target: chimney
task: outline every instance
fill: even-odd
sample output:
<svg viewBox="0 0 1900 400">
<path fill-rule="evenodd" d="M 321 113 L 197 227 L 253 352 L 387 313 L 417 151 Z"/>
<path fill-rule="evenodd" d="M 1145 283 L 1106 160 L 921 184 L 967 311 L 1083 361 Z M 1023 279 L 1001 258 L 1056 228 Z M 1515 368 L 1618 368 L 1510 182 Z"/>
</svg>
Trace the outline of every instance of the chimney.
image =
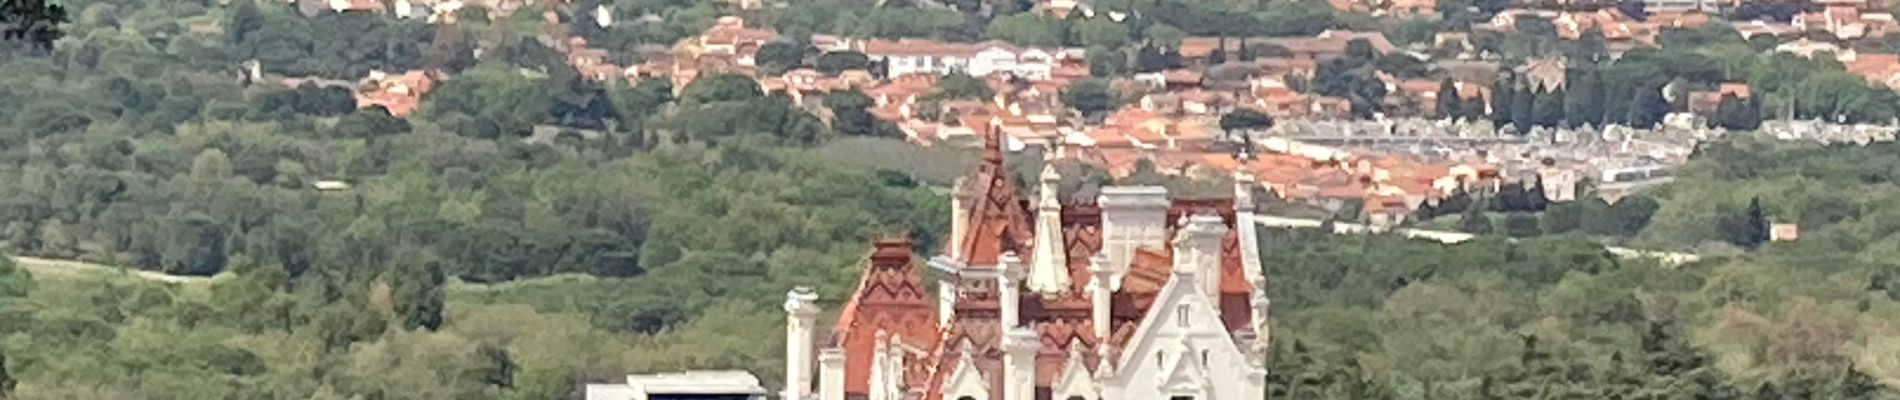
<svg viewBox="0 0 1900 400">
<path fill-rule="evenodd" d="M 1001 259 L 1002 273 L 997 276 L 997 290 L 999 301 L 1000 322 L 1005 330 L 1019 326 L 1020 300 L 1020 283 L 1024 274 L 1024 267 L 1019 257 L 1012 252 L 1002 254 Z"/>
<path fill-rule="evenodd" d="M 969 214 L 965 203 L 971 195 L 966 188 L 967 184 L 964 177 L 957 177 L 952 184 L 950 202 L 951 222 L 947 255 L 952 259 L 961 259 L 962 244 L 967 229 Z"/>
<path fill-rule="evenodd" d="M 1067 250 L 1062 237 L 1061 214 L 1061 205 L 1058 199 L 1058 183 L 1061 177 L 1051 162 L 1046 162 L 1040 178 L 1035 230 L 1033 263 L 1030 270 L 1027 283 L 1028 289 L 1036 293 L 1051 294 L 1067 293 L 1070 282 L 1067 266 Z M 1053 152 L 1045 153 L 1052 156 Z"/>
<path fill-rule="evenodd" d="M 827 348 L 820 352 L 818 359 L 819 367 L 819 400 L 845 400 L 845 373 L 844 369 L 845 363 L 845 356 L 841 348 Z"/>
<path fill-rule="evenodd" d="M 1089 289 L 1091 301 L 1091 313 L 1093 328 L 1093 332 L 1099 343 L 1104 340 L 1110 335 L 1113 291 L 1111 281 L 1114 271 L 1105 267 L 1109 261 L 1104 253 L 1098 253 L 1090 258 L 1089 269 L 1091 277 Z"/>
<path fill-rule="evenodd" d="M 788 292 L 786 301 L 783 306 L 788 315 L 786 333 L 786 362 L 785 387 L 782 398 L 788 400 L 806 400 L 811 387 L 811 376 L 807 373 L 813 362 L 815 316 L 820 309 L 814 302 L 819 298 L 812 288 L 800 286 Z"/>
<path fill-rule="evenodd" d="M 1136 249 L 1144 247 L 1158 250 L 1164 248 L 1166 237 L 1166 214 L 1170 205 L 1167 190 L 1159 186 L 1111 186 L 1102 188 L 1098 203 L 1101 210 L 1103 243 L 1101 252 L 1106 254 L 1108 263 L 1104 266 L 1113 273 L 1111 281 L 1115 281 L 1126 271 Z"/>
<path fill-rule="evenodd" d="M 1040 346 L 1040 341 L 1036 332 L 1026 327 L 1014 327 L 1006 330 L 1002 342 L 1005 351 L 1004 364 L 1003 400 L 1034 400 L 1036 379 L 1036 354 Z"/>
<path fill-rule="evenodd" d="M 1219 289 L 1221 278 L 1221 241 L 1228 230 L 1218 215 L 1196 214 L 1186 218 L 1175 238 L 1174 249 L 1174 279 L 1187 279 L 1182 283 L 1197 282 L 1203 284 L 1202 289 L 1210 298 L 1211 304 L 1219 304 Z"/>
</svg>

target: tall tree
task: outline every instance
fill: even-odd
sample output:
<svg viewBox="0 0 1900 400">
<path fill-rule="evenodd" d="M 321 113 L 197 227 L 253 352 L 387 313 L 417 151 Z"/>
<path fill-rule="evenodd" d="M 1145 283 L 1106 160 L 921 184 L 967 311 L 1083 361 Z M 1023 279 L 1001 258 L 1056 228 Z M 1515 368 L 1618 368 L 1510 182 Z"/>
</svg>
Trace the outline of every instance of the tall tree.
<svg viewBox="0 0 1900 400">
<path fill-rule="evenodd" d="M 1514 108 L 1516 89 L 1514 84 L 1515 80 L 1507 76 L 1502 76 L 1492 84 L 1490 101 L 1491 119 L 1496 126 L 1501 127 L 1512 122 L 1512 112 Z"/>
<path fill-rule="evenodd" d="M 1527 84 L 1520 84 L 1515 86 L 1510 109 L 1511 123 L 1515 130 L 1517 135 L 1525 135 L 1530 133 L 1535 121 L 1534 106 L 1538 97 Z"/>
<path fill-rule="evenodd" d="M 1434 110 L 1434 114 L 1437 119 L 1444 120 L 1450 120 L 1458 118 L 1462 115 L 1462 109 L 1460 99 L 1455 82 L 1448 77 L 1441 80 L 1436 96 L 1437 96 Z"/>
<path fill-rule="evenodd" d="M 405 329 L 427 329 L 432 331 L 438 329 L 443 324 L 445 274 L 439 261 L 430 260 L 425 262 L 405 264 L 399 269 L 393 283 L 394 306 Z"/>
<path fill-rule="evenodd" d="M 1770 223 L 1765 215 L 1759 197 L 1752 197 L 1746 212 L 1746 233 L 1747 247 L 1756 247 L 1770 239 Z"/>
<path fill-rule="evenodd" d="M 1587 125 L 1600 126 L 1603 105 L 1600 96 L 1602 89 L 1597 80 L 1597 75 L 1593 69 L 1578 70 L 1572 68 L 1571 81 L 1567 81 L 1563 107 L 1564 123 L 1565 127 L 1575 128 Z"/>
<path fill-rule="evenodd" d="M 1208 63 L 1211 65 L 1218 65 L 1223 64 L 1227 61 L 1228 55 L 1226 49 L 1226 36 L 1221 36 L 1217 38 L 1216 47 L 1209 56 Z"/>
<path fill-rule="evenodd" d="M 1662 95 L 1660 86 L 1633 86 L 1635 92 L 1628 104 L 1626 121 L 1630 126 L 1644 128 L 1653 127 L 1660 123 L 1671 107 Z"/>
<path fill-rule="evenodd" d="M 1563 103 L 1565 99 L 1565 91 L 1560 89 L 1555 91 L 1546 92 L 1538 95 L 1533 104 L 1533 123 L 1537 126 L 1549 128 L 1556 127 L 1564 118 Z"/>
</svg>

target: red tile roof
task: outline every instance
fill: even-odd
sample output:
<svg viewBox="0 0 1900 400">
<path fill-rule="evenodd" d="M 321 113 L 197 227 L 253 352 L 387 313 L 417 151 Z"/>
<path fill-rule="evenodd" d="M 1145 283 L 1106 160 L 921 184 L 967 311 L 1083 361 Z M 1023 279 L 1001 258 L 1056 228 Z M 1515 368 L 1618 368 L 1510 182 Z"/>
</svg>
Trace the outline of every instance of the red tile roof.
<svg viewBox="0 0 1900 400">
<path fill-rule="evenodd" d="M 935 306 L 926 293 L 921 276 L 913 264 L 910 241 L 902 239 L 877 241 L 859 285 L 843 308 L 839 319 L 831 332 L 830 343 L 843 349 L 845 354 L 845 390 L 848 395 L 864 395 L 868 392 L 874 351 L 879 333 L 887 334 L 890 340 L 927 352 L 934 350 L 939 335 Z"/>
<path fill-rule="evenodd" d="M 1067 294 L 1022 295 L 1020 319 L 1037 332 L 1041 344 L 1036 356 L 1036 386 L 1043 392 L 1056 383 L 1073 349 L 1084 357 L 1084 366 L 1092 371 L 1099 363 L 1098 346 L 1104 344 L 1125 345 L 1161 288 L 1170 279 L 1171 247 L 1139 249 L 1120 290 L 1111 299 L 1109 337 L 1097 337 L 1087 294 L 1089 258 L 1101 250 L 1101 209 L 1089 202 L 1069 202 L 1061 207 L 1061 244 L 1066 252 L 1071 285 Z M 986 377 L 992 397 L 1000 396 L 1002 364 L 1000 306 L 993 287 L 989 291 L 967 292 L 954 301 L 955 314 L 941 332 L 928 357 L 915 363 L 926 367 L 927 371 L 907 376 L 912 388 L 922 388 L 924 400 L 943 400 L 942 387 L 965 360 Z M 967 188 L 971 196 L 967 238 L 963 243 L 968 266 L 994 258 L 999 248 L 1030 255 L 1030 216 L 1015 197 L 998 147 L 987 144 L 975 178 Z M 1237 231 L 1231 229 L 1222 242 L 1220 301 L 1222 322 L 1231 330 L 1249 330 L 1251 314 Z M 1218 215 L 1229 228 L 1237 222 L 1231 199 L 1201 200 L 1174 200 L 1166 215 L 1168 236 L 1174 235 L 1183 216 L 1191 214 Z"/>
</svg>

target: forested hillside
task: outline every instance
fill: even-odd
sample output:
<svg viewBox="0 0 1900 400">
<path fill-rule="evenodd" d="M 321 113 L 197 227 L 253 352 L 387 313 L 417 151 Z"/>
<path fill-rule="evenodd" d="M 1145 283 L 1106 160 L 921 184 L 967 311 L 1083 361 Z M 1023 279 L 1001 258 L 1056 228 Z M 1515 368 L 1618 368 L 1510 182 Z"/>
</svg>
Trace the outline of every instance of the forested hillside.
<svg viewBox="0 0 1900 400">
<path fill-rule="evenodd" d="M 1689 398 L 1716 399 L 1825 398 L 1897 398 L 1900 386 L 1900 287 L 1900 222 L 1894 173 L 1900 173 L 1900 146 L 1890 143 L 1861 146 L 1826 146 L 1742 138 L 1706 144 L 1674 183 L 1653 194 L 1661 204 L 1636 244 L 1702 250 L 1706 260 L 1673 268 L 1611 256 L 1582 233 L 1508 241 L 1496 236 L 1451 246 L 1386 237 L 1323 237 L 1311 232 L 1272 231 L 1263 250 L 1272 287 L 1275 353 L 1272 391 L 1294 398 Z M 1769 221 L 1798 223 L 1803 233 L 1795 242 L 1762 242 L 1750 214 Z"/>
<path fill-rule="evenodd" d="M 583 382 L 606 382 L 628 373 L 696 368 L 743 368 L 777 381 L 782 291 L 811 284 L 833 303 L 850 287 L 867 238 L 907 233 L 925 255 L 945 230 L 945 200 L 917 183 L 958 173 L 939 151 L 925 174 L 871 169 L 916 159 L 839 158 L 892 144 L 841 137 L 881 132 L 866 126 L 837 127 L 737 77 L 706 77 L 678 93 L 663 84 L 608 85 L 582 79 L 534 36 L 578 34 L 605 48 L 659 47 L 700 31 L 722 11 L 711 1 L 615 1 L 618 14 L 648 17 L 606 29 L 547 24 L 535 11 L 491 21 L 471 7 L 456 26 L 438 27 L 361 13 L 300 16 L 282 2 L 95 0 L 64 3 L 69 24 L 31 36 L 50 40 L 0 43 L 0 252 L 217 278 L 169 285 L 115 275 L 29 272 L 0 257 L 0 396 L 21 399 L 314 399 L 573 398 Z M 1558 237 L 1445 246 L 1383 237 L 1333 237 L 1298 231 L 1268 231 L 1267 263 L 1275 302 L 1273 388 L 1283 398 L 1900 398 L 1900 310 L 1894 290 L 1900 245 L 1895 145 L 1828 148 L 1743 141 L 1707 147 L 1676 185 L 1662 189 L 1650 224 L 1616 228 L 1662 247 L 1715 248 L 1709 261 L 1670 269 L 1613 258 L 1586 238 Z M 959 20 L 955 11 L 813 0 L 764 17 L 783 31 L 1053 42 L 1099 47 L 1092 58 L 1142 58 L 1125 33 L 1100 24 L 1043 26 L 1029 17 Z M 1334 23 L 1318 2 L 1279 2 L 1251 14 L 1223 2 L 1157 3 L 1141 36 L 1159 43 L 1194 35 L 1306 34 Z M 431 67 L 451 73 L 407 118 L 353 104 L 347 84 L 374 70 L 399 71 Z M 1802 241 L 1760 243 L 1752 216 L 1803 224 Z M 839 99 L 816 111 L 861 114 L 862 99 Z M 1085 190 L 1105 178 L 1078 170 L 1064 190 Z M 345 80 L 346 86 L 282 83 L 285 77 Z M 1193 187 L 1143 171 L 1130 181 Z M 263 78 L 241 78 L 247 60 L 258 60 Z M 1275 32 L 1223 31 L 1230 26 L 1270 26 Z M 318 181 L 345 182 L 347 189 L 317 190 Z M 529 140 L 537 125 L 557 133 Z"/>
<path fill-rule="evenodd" d="M 629 373 L 697 368 L 742 368 L 775 382 L 781 343 L 757 335 L 779 329 L 778 301 L 790 286 L 813 285 L 834 302 L 851 286 L 868 238 L 908 234 L 926 251 L 943 229 L 945 201 L 906 176 L 839 167 L 804 148 L 842 135 L 781 96 L 767 96 L 746 78 L 708 77 L 675 93 L 666 84 L 603 84 L 586 80 L 533 37 L 565 28 L 540 22 L 535 9 L 489 23 L 478 11 L 466 11 L 461 24 L 440 27 L 365 13 L 298 15 L 284 3 L 105 0 L 64 3 L 71 21 L 53 47 L 0 40 L 0 240 L 0 253 L 83 261 L 216 279 L 175 285 L 49 268 L 32 275 L 0 258 L 0 399 L 318 399 L 573 398 L 584 382 L 609 382 Z M 413 114 L 399 119 L 381 107 L 356 108 L 349 87 L 371 70 L 399 71 L 427 67 L 448 72 Z M 715 14 L 712 2 L 620 2 L 632 12 L 663 14 L 668 22 L 623 25 L 624 40 L 663 45 L 704 28 Z M 260 62 L 262 77 L 243 77 L 245 60 Z M 553 128 L 550 137 L 531 137 L 537 126 Z M 319 79 L 290 88 L 283 78 Z"/>
</svg>

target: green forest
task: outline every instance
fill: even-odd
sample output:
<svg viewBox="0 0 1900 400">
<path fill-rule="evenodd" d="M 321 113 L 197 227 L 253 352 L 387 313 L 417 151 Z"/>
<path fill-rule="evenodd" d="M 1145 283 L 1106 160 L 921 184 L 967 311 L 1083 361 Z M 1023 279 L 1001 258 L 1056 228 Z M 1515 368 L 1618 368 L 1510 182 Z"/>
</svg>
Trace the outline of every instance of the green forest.
<svg viewBox="0 0 1900 400">
<path fill-rule="evenodd" d="M 0 41 L 0 164 L 0 253 L 210 278 L 176 285 L 143 280 L 129 274 L 76 271 L 34 260 L 0 262 L 0 399 L 312 399 L 575 398 L 586 382 L 611 382 L 631 373 L 738 367 L 775 382 L 783 345 L 753 334 L 780 330 L 779 300 L 790 286 L 810 285 L 835 302 L 851 287 L 869 238 L 908 235 L 926 252 L 945 224 L 947 202 L 908 176 L 844 166 L 822 156 L 818 145 L 862 130 L 834 129 L 781 96 L 763 94 L 745 77 L 709 77 L 679 91 L 662 84 L 604 84 L 587 81 L 533 37 L 553 29 L 528 10 L 490 23 L 475 10 L 461 24 L 438 27 L 371 14 L 298 15 L 283 3 L 105 0 L 66 3 L 56 32 Z M 277 77 L 360 78 L 373 69 L 399 71 L 418 66 L 452 71 L 409 118 L 395 118 L 380 107 L 357 109 L 347 87 L 278 84 Z M 668 15 L 667 24 L 625 25 L 646 43 L 667 43 L 705 28 L 716 13 L 708 2 L 620 3 Z M 248 83 L 240 74 L 245 60 L 258 60 L 266 77 Z M 531 138 L 536 126 L 557 128 L 552 138 Z M 347 190 L 317 190 L 319 181 L 343 182 Z"/>
<path fill-rule="evenodd" d="M 493 20 L 470 8 L 456 25 L 434 26 L 357 13 L 302 17 L 281 2 L 92 0 L 32 11 L 68 23 L 24 26 L 0 42 L 0 253 L 207 278 L 171 285 L 125 273 L 76 271 L 35 259 L 0 259 L 0 399 L 309 399 L 574 398 L 584 382 L 609 382 L 631 373 L 698 368 L 742 368 L 775 385 L 782 355 L 778 301 L 789 286 L 814 285 L 833 308 L 855 281 L 868 238 L 908 235 L 926 255 L 946 229 L 947 201 L 931 188 L 968 169 L 967 153 L 907 148 L 864 120 L 864 98 L 840 93 L 804 109 L 736 77 L 707 77 L 677 91 L 666 85 L 587 82 L 534 37 L 574 34 L 615 49 L 667 44 L 701 31 L 724 11 L 715 2 L 615 1 L 620 14 L 652 16 L 606 29 L 546 24 L 531 11 Z M 1303 230 L 1265 233 L 1275 308 L 1272 389 L 1279 398 L 1896 398 L 1900 375 L 1893 273 L 1900 250 L 1895 145 L 1838 148 L 1737 139 L 1704 147 L 1678 181 L 1612 228 L 1547 224 L 1550 235 L 1445 246 L 1386 237 L 1327 237 Z M 1156 4 L 1139 30 L 1082 21 L 1031 21 L 1020 13 L 980 19 L 945 9 L 910 15 L 912 5 L 815 0 L 759 16 L 781 30 L 1085 45 L 1135 64 L 1148 52 L 1131 39 L 1163 43 L 1187 35 L 1294 35 L 1347 23 L 1310 2 Z M 353 105 L 347 87 L 280 84 L 276 77 L 360 78 L 369 70 L 439 69 L 450 73 L 407 119 Z M 1671 268 L 1610 257 L 1588 234 L 1712 255 L 1707 261 Z M 1761 244 L 1750 230 L 1760 220 L 1800 222 L 1803 241 Z M 1160 177 L 1149 168 L 1125 183 L 1166 184 L 1179 193 L 1220 193 L 1225 186 Z M 1064 191 L 1088 191 L 1108 180 L 1099 171 L 1065 170 Z M 268 79 L 245 81 L 241 64 L 256 59 Z M 1631 205 L 1579 204 L 1584 216 Z M 1854 115 L 1848 104 L 1804 115 Z M 1224 31 L 1234 25 L 1272 25 L 1273 31 Z M 346 182 L 345 190 L 316 190 L 318 181 Z M 593 3 L 555 11 L 563 22 Z M 537 127 L 556 127 L 552 138 L 530 138 Z M 1029 177 L 1036 165 L 1017 162 L 1015 174 Z M 830 112 L 833 125 L 808 111 Z"/>
<path fill-rule="evenodd" d="M 1705 144 L 1682 170 L 1677 181 L 1634 201 L 1655 203 L 1645 226 L 1623 233 L 1617 205 L 1594 200 L 1553 204 L 1541 216 L 1542 227 L 1552 227 L 1554 210 L 1610 221 L 1562 225 L 1565 230 L 1510 240 L 1498 235 L 1450 246 L 1383 236 L 1322 236 L 1317 232 L 1275 231 L 1262 235 L 1274 315 L 1271 390 L 1277 398 L 1853 399 L 1900 397 L 1900 292 L 1895 289 L 1900 271 L 1900 189 L 1900 144 L 1830 145 L 1739 138 Z M 1692 250 L 1704 256 L 1703 261 L 1672 267 L 1609 255 L 1598 240 L 1620 241 L 1639 247 Z M 1795 223 L 1802 229 L 1799 241 L 1762 243 L 1764 222 Z M 1530 230 L 1539 230 L 1539 218 L 1531 217 Z"/>
</svg>

